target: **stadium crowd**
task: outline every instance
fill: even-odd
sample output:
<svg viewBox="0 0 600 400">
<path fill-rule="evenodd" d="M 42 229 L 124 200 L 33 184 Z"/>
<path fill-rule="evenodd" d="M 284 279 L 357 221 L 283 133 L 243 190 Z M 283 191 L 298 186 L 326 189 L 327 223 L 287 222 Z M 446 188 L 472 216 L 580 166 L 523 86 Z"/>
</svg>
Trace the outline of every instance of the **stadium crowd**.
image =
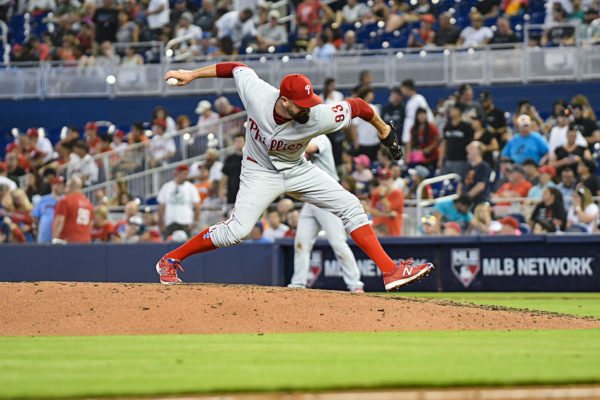
<svg viewBox="0 0 600 400">
<path fill-rule="evenodd" d="M 203 56 L 235 58 L 237 54 L 284 52 L 311 54 L 315 59 L 327 59 L 337 52 L 346 52 L 364 49 L 412 47 L 453 46 L 474 47 L 489 44 L 509 46 L 523 42 L 522 31 L 524 22 L 547 24 L 541 32 L 533 31 L 529 36 L 531 46 L 571 45 L 575 43 L 575 26 L 579 26 L 580 39 L 600 39 L 600 25 L 592 23 L 600 16 L 597 0 L 570 1 L 566 0 L 538 1 L 505 0 L 463 1 L 447 0 L 335 1 L 326 3 L 318 0 L 292 1 L 273 7 L 273 3 L 265 0 L 90 0 L 81 2 L 77 0 L 16 0 L 0 2 L 0 18 L 9 24 L 10 61 L 59 61 L 83 65 L 136 65 L 146 62 L 158 62 L 161 56 L 154 47 L 136 46 L 138 42 L 160 41 L 166 45 L 173 38 L 185 38 L 172 49 L 180 61 Z M 289 15 L 294 16 L 293 20 L 282 18 Z M 115 43 L 123 45 L 113 49 Z"/>
<path fill-rule="evenodd" d="M 597 173 L 600 132 L 593 107 L 582 94 L 570 100 L 557 100 L 545 119 L 527 99 L 520 100 L 511 112 L 498 109 L 488 91 L 475 92 L 469 85 L 463 85 L 451 96 L 440 100 L 432 108 L 410 78 L 390 91 L 387 104 L 375 105 L 370 72 L 366 70 L 360 73 L 358 85 L 346 96 L 362 98 L 378 111 L 386 121 L 393 121 L 406 150 L 405 159 L 396 163 L 381 144 L 372 126 L 357 118 L 347 129 L 328 134 L 342 185 L 361 199 L 377 233 L 382 236 L 402 236 L 406 205 L 414 205 L 419 185 L 424 179 L 449 173 L 459 173 L 460 180 L 453 183 L 449 181 L 423 186 L 419 198 L 428 200 L 456 193 L 456 199 L 438 201 L 421 221 L 412 221 L 423 235 L 515 234 L 565 232 L 594 233 L 598 231 L 598 207 L 595 197 L 600 195 L 600 184 Z M 180 115 L 175 121 L 163 107 L 156 107 L 148 123 L 133 123 L 127 135 L 121 130 L 101 133 L 97 122 L 87 123 L 81 136 L 78 127 L 72 125 L 55 146 L 34 127 L 7 145 L 0 167 L 1 238 L 3 242 L 48 242 L 54 239 L 65 240 L 54 233 L 53 225 L 62 194 L 81 193 L 81 188 L 96 183 L 102 167 L 92 155 L 110 151 L 111 166 L 134 165 L 130 172 L 175 161 L 175 144 L 171 133 L 190 126 L 190 117 Z M 244 136 L 239 125 L 231 137 L 232 151 L 226 154 L 211 146 L 204 152 L 204 161 L 178 167 L 173 180 L 163 185 L 156 199 L 131 199 L 125 181 L 117 181 L 114 198 L 108 198 L 105 191 L 99 190 L 93 196 L 94 209 L 79 218 L 89 222 L 89 240 L 137 242 L 171 240 L 184 240 L 192 234 L 225 218 L 234 202 L 239 184 Z M 295 235 L 299 209 L 288 197 L 273 205 L 253 231 L 250 239 L 265 241 Z M 213 103 L 201 100 L 196 109 L 199 128 L 240 110 L 223 97 Z M 335 89 L 335 79 L 327 78 L 321 96 L 325 103 L 334 103 L 347 97 Z M 123 206 L 125 216 L 117 221 L 108 212 L 111 206 Z M 129 148 L 144 150 L 141 161 L 135 156 L 139 150 L 129 152 Z"/>
</svg>

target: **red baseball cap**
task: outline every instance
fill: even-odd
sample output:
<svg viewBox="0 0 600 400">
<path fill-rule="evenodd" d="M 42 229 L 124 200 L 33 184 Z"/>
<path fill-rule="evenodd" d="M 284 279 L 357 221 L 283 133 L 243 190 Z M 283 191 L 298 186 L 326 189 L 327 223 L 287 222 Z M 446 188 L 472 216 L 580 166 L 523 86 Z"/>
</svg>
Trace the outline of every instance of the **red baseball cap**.
<svg viewBox="0 0 600 400">
<path fill-rule="evenodd" d="M 19 150 L 19 146 L 17 143 L 11 142 L 5 148 L 5 153 L 8 153 L 14 150 Z"/>
<path fill-rule="evenodd" d="M 164 128 L 163 129 L 167 128 L 166 127 L 166 121 L 163 119 L 156 119 L 153 121 L 153 125 L 158 125 Z"/>
<path fill-rule="evenodd" d="M 118 129 L 114 132 L 114 136 L 117 136 L 121 138 L 122 139 L 123 139 L 125 135 L 123 130 L 119 129 Z"/>
<path fill-rule="evenodd" d="M 183 165 L 179 165 L 176 169 L 176 172 L 187 171 L 189 172 L 190 171 L 190 167 L 188 165 L 182 164 Z"/>
<path fill-rule="evenodd" d="M 519 228 L 519 224 L 515 217 L 509 216 L 508 216 L 498 221 L 502 224 L 508 225 L 515 229 L 515 230 Z"/>
<path fill-rule="evenodd" d="M 29 128 L 26 133 L 27 136 L 31 137 L 35 136 L 39 136 L 39 133 L 37 128 Z"/>
<path fill-rule="evenodd" d="M 426 14 L 422 16 L 421 19 L 426 22 L 433 23 L 435 22 L 435 19 L 433 15 L 431 14 Z"/>
<path fill-rule="evenodd" d="M 391 171 L 387 168 L 382 168 L 378 173 L 379 178 L 386 179 L 391 178 L 392 176 Z"/>
<path fill-rule="evenodd" d="M 98 131 L 98 125 L 94 122 L 89 122 L 85 125 L 84 130 L 91 130 Z"/>
<path fill-rule="evenodd" d="M 62 176 L 56 176 L 51 182 L 51 186 L 52 186 L 59 183 L 64 183 L 65 180 L 64 179 Z"/>
<path fill-rule="evenodd" d="M 460 225 L 456 222 L 451 221 L 443 224 L 444 228 L 445 227 L 451 228 L 460 233 L 462 232 Z"/>
<path fill-rule="evenodd" d="M 556 176 L 556 171 L 554 167 L 550 166 L 544 166 L 539 168 L 538 169 L 539 173 L 547 173 L 554 177 Z"/>
<path fill-rule="evenodd" d="M 322 103 L 322 100 L 318 95 L 314 94 L 312 84 L 308 78 L 300 74 L 294 74 L 290 75 L 287 75 L 282 81 L 280 85 L 280 94 L 290 100 L 299 107 L 308 108 L 315 106 Z"/>
</svg>

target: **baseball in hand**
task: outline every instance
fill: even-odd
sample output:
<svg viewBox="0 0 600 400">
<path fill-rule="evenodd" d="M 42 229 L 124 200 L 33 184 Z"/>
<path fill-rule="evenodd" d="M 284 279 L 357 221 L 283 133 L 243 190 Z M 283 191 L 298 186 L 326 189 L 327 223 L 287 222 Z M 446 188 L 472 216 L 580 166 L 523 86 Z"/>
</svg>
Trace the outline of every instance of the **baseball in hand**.
<svg viewBox="0 0 600 400">
<path fill-rule="evenodd" d="M 177 86 L 179 82 L 179 80 L 175 78 L 172 77 L 167 80 L 167 84 L 171 86 Z"/>
</svg>

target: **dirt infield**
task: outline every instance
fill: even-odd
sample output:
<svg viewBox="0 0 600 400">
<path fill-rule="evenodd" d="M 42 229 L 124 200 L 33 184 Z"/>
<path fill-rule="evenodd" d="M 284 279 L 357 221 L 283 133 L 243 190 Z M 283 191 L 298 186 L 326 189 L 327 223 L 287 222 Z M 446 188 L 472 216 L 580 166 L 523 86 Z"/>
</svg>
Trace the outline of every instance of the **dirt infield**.
<svg viewBox="0 0 600 400">
<path fill-rule="evenodd" d="M 6 306 L 0 308 L 0 336 L 55 335 L 160 334 L 266 333 L 289 332 L 360 332 L 426 330 L 525 329 L 565 329 L 600 328 L 600 320 L 536 311 L 527 311 L 490 306 L 481 306 L 437 300 L 325 291 L 236 285 L 195 284 L 168 287 L 158 284 L 130 284 L 51 282 L 0 283 L 0 291 Z"/>
</svg>

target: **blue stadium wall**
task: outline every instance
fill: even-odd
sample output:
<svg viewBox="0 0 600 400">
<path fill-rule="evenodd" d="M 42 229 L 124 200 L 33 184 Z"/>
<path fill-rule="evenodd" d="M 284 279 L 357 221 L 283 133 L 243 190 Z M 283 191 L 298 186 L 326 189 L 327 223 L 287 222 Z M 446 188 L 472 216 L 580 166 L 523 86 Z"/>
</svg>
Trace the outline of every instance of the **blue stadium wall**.
<svg viewBox="0 0 600 400">
<path fill-rule="evenodd" d="M 181 114 L 186 114 L 192 118 L 192 123 L 196 123 L 197 118 L 194 113 L 195 106 L 199 100 L 205 99 L 213 101 L 217 96 L 194 96 L 146 97 L 108 99 L 104 98 L 0 101 L 0 145 L 4 145 L 11 128 L 16 127 L 23 131 L 32 126 L 43 126 L 51 130 L 54 134 L 58 133 L 57 129 L 64 125 L 76 125 L 83 126 L 87 121 L 105 119 L 126 126 L 136 121 L 149 121 L 153 109 L 158 105 L 164 105 L 174 118 Z M 482 90 L 490 90 L 495 97 L 496 105 L 506 111 L 513 112 L 519 99 L 528 98 L 542 112 L 549 112 L 553 103 L 558 99 L 570 100 L 574 95 L 583 93 L 589 98 L 592 105 L 600 105 L 600 82 L 585 82 L 530 84 L 526 85 L 479 86 L 475 88 L 476 93 Z M 433 107 L 438 100 L 451 94 L 457 88 L 445 87 L 421 87 L 420 91 L 428 100 Z M 389 90 L 377 90 L 375 104 L 386 104 Z M 234 94 L 227 95 L 233 104 L 241 106 L 239 98 Z"/>
<path fill-rule="evenodd" d="M 385 238 L 381 242 L 392 258 L 414 257 L 417 263 L 431 262 L 438 266 L 428 278 L 405 289 L 411 291 L 574 291 L 600 292 L 600 236 L 530 236 L 519 237 Z M 138 245 L 116 244 L 71 245 L 67 246 L 37 245 L 0 245 L 0 259 L 1 281 L 29 281 L 156 282 L 155 262 L 163 254 L 177 245 L 171 243 Z M 187 282 L 203 282 L 270 285 L 281 286 L 289 283 L 293 270 L 293 241 L 288 239 L 274 244 L 245 244 L 191 257 L 183 265 L 185 271 L 180 276 Z M 313 250 L 310 264 L 312 288 L 345 290 L 341 275 L 340 266 L 327 242 L 318 241 Z M 383 283 L 378 269 L 355 244 L 351 243 L 367 291 L 383 291 Z"/>
</svg>

